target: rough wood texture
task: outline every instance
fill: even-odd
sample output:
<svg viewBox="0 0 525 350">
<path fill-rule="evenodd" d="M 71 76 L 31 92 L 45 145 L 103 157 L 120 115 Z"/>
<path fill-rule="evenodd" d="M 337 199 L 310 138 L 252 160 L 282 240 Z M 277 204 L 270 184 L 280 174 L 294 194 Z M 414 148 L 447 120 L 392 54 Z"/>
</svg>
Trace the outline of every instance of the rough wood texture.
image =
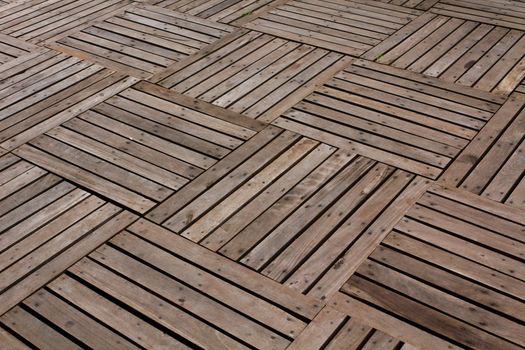
<svg viewBox="0 0 525 350">
<path fill-rule="evenodd" d="M 445 339 L 450 339 L 466 347 L 504 349 L 519 349 L 525 345 L 523 322 L 525 314 L 524 292 L 525 282 L 525 267 L 519 261 L 523 258 L 525 225 L 523 215 L 502 217 L 494 213 L 493 207 L 500 211 L 509 210 L 503 206 L 478 197 L 474 202 L 469 195 L 465 199 L 460 191 L 435 187 L 419 199 L 343 287 L 341 291 L 351 297 L 390 312 L 400 319 L 409 321 L 434 332 Z"/>
<path fill-rule="evenodd" d="M 189 349 L 394 350 L 525 349 L 525 2 L 513 0 L 0 0 L 0 349 Z"/>
<path fill-rule="evenodd" d="M 284 114 L 273 124 L 322 140 L 327 143 L 433 179 L 437 178 L 442 172 L 479 132 L 499 107 L 502 100 L 499 96 L 482 93 L 472 89 L 460 89 L 449 83 L 364 60 L 357 60 Z"/>
<path fill-rule="evenodd" d="M 513 91 L 525 76 L 525 54 L 523 48 L 525 44 L 525 32 L 518 30 L 440 15 L 426 13 L 418 18 L 362 56 L 367 59 L 435 77 L 462 85 L 503 94 L 507 94 Z"/>
<path fill-rule="evenodd" d="M 311 0 L 294 0 L 277 7 L 244 25 L 245 27 L 293 40 L 350 55 L 359 56 L 411 21 L 422 12 L 404 7 L 374 1 L 358 0 L 325 1 Z"/>
<path fill-rule="evenodd" d="M 340 54 L 312 46 L 298 43 L 253 31 L 241 29 L 213 45 L 153 76 L 150 80 L 160 85 L 191 97 L 197 98 L 265 122 L 270 122 L 329 78 L 348 63 L 349 59 Z"/>
<path fill-rule="evenodd" d="M 109 68 L 128 73 L 133 76 L 140 78 L 146 78 L 157 72 L 212 43 L 232 31 L 233 27 L 228 26 L 152 6 L 141 6 L 129 9 L 105 20 L 60 39 L 48 47 L 82 58 L 96 62 Z"/>
</svg>

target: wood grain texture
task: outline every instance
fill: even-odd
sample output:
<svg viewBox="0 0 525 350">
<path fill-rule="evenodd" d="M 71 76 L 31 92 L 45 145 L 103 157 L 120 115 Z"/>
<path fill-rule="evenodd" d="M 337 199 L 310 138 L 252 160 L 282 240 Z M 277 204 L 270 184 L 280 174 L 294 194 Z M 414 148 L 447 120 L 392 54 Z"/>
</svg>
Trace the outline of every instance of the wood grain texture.
<svg viewBox="0 0 525 350">
<path fill-rule="evenodd" d="M 349 58 L 337 53 L 307 45 L 297 43 L 254 31 L 240 29 L 211 46 L 196 54 L 169 67 L 148 80 L 185 95 L 205 101 L 264 122 L 270 122 L 283 112 L 333 75 L 349 63 Z"/>
<path fill-rule="evenodd" d="M 147 83 L 141 83 L 114 96 L 18 148 L 15 153 L 41 166 L 119 203 L 138 213 L 144 213 L 166 198 L 235 149 L 262 127 L 257 121 L 228 111 L 217 111 L 215 106 L 200 102 L 195 102 L 173 92 Z"/>
<path fill-rule="evenodd" d="M 516 349 L 524 347 L 523 330 L 523 320 L 525 308 L 523 301 L 524 266 L 520 261 L 523 256 L 525 227 L 522 216 L 515 219 L 499 216 L 497 212 L 506 210 L 505 205 L 478 197 L 473 204 L 469 195 L 464 198 L 462 192 L 435 186 L 422 196 L 387 236 L 343 287 L 341 291 L 351 297 L 385 311 L 398 318 L 432 331 L 443 338 L 452 340 L 463 346 L 477 348 L 489 348 Z M 494 214 L 490 207 L 498 208 Z"/>
<path fill-rule="evenodd" d="M 116 233 L 115 230 L 132 222 L 135 216 L 79 188 L 59 177 L 46 171 L 11 154 L 1 156 L 0 160 L 5 166 L 0 172 L 0 292 L 0 314 L 2 314 L 57 276 L 71 265 Z"/>
<path fill-rule="evenodd" d="M 525 209 L 525 164 L 523 156 L 524 152 L 523 146 L 525 131 L 525 113 L 523 109 L 525 105 L 525 95 L 520 93 L 514 93 L 477 136 L 462 152 L 442 176 L 439 182 L 449 185 L 453 185 L 487 198 L 513 206 Z"/>
<path fill-rule="evenodd" d="M 525 30 L 525 6 L 521 1 L 509 0 L 502 0 L 492 1 L 484 0 L 480 1 L 464 0 L 441 0 L 430 9 L 431 12 L 459 18 L 516 29 Z"/>
<path fill-rule="evenodd" d="M 316 46 L 354 56 L 359 56 L 379 43 L 421 13 L 420 11 L 381 2 L 361 0 L 328 1 L 308 0 L 293 0 L 273 9 L 244 25 L 245 27 L 310 45 Z"/>
<path fill-rule="evenodd" d="M 499 96 L 484 93 L 471 89 L 460 89 L 436 79 L 430 79 L 421 75 L 363 60 L 357 60 L 280 117 L 272 124 L 322 140 L 326 143 L 360 154 L 429 178 L 436 179 L 494 114 L 502 100 Z"/>
<path fill-rule="evenodd" d="M 474 350 L 525 349 L 525 2 L 512 0 L 0 0 L 0 349 L 109 349 Z"/>
<path fill-rule="evenodd" d="M 139 78 L 147 78 L 154 74 L 163 70 L 168 66 L 196 52 L 232 31 L 233 27 L 175 12 L 154 6 L 142 5 L 130 8 L 123 12 L 62 38 L 48 46 L 57 50 Z"/>
<path fill-rule="evenodd" d="M 525 54 L 523 48 L 525 44 L 525 39 L 523 31 L 441 15 L 426 13 L 366 53 L 362 57 L 370 60 L 434 77 L 438 77 L 443 80 L 478 89 L 503 94 L 509 94 L 515 89 L 524 77 Z"/>
</svg>

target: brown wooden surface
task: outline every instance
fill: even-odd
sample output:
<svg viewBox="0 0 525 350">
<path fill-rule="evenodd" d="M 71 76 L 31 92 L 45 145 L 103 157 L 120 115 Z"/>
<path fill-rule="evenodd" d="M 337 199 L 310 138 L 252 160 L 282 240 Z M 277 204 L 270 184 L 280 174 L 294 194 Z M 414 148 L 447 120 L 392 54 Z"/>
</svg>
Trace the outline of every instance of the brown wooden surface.
<svg viewBox="0 0 525 350">
<path fill-rule="evenodd" d="M 404 28 L 403 36 L 392 36 L 362 56 L 367 59 L 420 73 L 447 81 L 488 91 L 505 94 L 511 93 L 523 79 L 525 72 L 525 59 L 523 51 L 525 44 L 525 39 L 523 31 L 466 20 L 459 18 L 426 13 Z"/>
<path fill-rule="evenodd" d="M 0 0 L 0 349 L 245 349 L 344 350 L 525 349 L 525 2 L 513 0 Z"/>
<path fill-rule="evenodd" d="M 403 70 L 361 60 L 357 60 L 284 114 L 273 124 L 322 140 L 332 145 L 353 151 L 429 178 L 437 178 L 442 172 L 478 133 L 499 107 L 500 98 L 468 89 L 460 89 L 436 79 L 421 79 L 420 75 L 412 74 Z"/>
<path fill-rule="evenodd" d="M 445 339 L 449 339 L 467 347 L 481 348 L 516 349 L 524 347 L 523 322 L 525 311 L 523 300 L 525 269 L 519 261 L 523 257 L 525 227 L 522 216 L 514 219 L 496 216 L 482 207 L 495 205 L 486 199 L 478 198 L 474 204 L 468 199 L 464 200 L 461 193 L 450 194 L 447 190 L 436 187 L 428 191 L 394 228 L 343 287 L 341 291 L 355 299 L 373 304 L 377 308 L 387 310 L 399 318 L 417 324 L 423 329 L 431 330 Z M 471 206 L 479 203 L 478 208 Z"/>
<path fill-rule="evenodd" d="M 359 56 L 382 41 L 416 17 L 420 11 L 400 6 L 373 1 L 359 0 L 323 1 L 313 0 L 293 0 L 273 9 L 244 25 L 245 27 L 270 34 L 354 56 Z"/>
<path fill-rule="evenodd" d="M 60 39 L 49 47 L 78 57 L 96 62 L 109 68 L 128 73 L 133 76 L 140 78 L 146 78 L 189 55 L 194 53 L 232 31 L 232 27 L 210 21 L 152 6 L 141 6 L 129 9 L 105 20 Z"/>
</svg>

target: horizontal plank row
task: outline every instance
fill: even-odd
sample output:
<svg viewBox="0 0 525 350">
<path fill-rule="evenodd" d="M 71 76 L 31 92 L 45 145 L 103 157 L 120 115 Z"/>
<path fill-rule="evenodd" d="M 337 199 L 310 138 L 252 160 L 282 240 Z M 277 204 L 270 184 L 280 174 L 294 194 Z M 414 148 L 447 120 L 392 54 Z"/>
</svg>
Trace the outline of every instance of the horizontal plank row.
<svg viewBox="0 0 525 350">
<path fill-rule="evenodd" d="M 276 120 L 274 124 L 322 141 L 427 177 L 436 178 L 459 153 L 486 123 L 500 106 L 501 97 L 472 90 L 459 89 L 450 84 L 434 78 L 430 79 L 421 75 L 363 60 L 357 60 Z"/>
<path fill-rule="evenodd" d="M 0 314 L 4 313 L 55 277 L 78 260 L 104 242 L 134 220 L 135 216 L 73 185 L 65 180 L 11 154 L 0 156 Z"/>
<path fill-rule="evenodd" d="M 348 63 L 348 59 L 342 55 L 308 45 L 304 45 L 257 32 L 242 29 L 181 62 L 174 64 L 164 71 L 154 76 L 149 80 L 160 85 L 191 97 L 197 98 L 262 121 L 269 122 L 302 98 Z"/>
<path fill-rule="evenodd" d="M 366 52 L 419 15 L 421 11 L 375 1 L 357 0 L 324 1 L 314 0 L 293 0 L 277 7 L 244 25 L 244 27 L 307 44 L 350 55 L 358 56 Z"/>
<path fill-rule="evenodd" d="M 469 348 L 490 349 L 522 349 L 525 345 L 524 335 L 525 305 L 525 266 L 523 262 L 525 247 L 525 227 L 522 212 L 457 190 L 435 186 L 422 196 L 341 289 L 343 293 L 371 305 L 425 330 L 429 330 L 445 339 Z"/>
<path fill-rule="evenodd" d="M 371 60 L 431 76 L 438 77 L 442 80 L 487 91 L 505 94 L 511 93 L 525 76 L 525 53 L 523 49 L 525 42 L 525 32 L 456 18 L 429 13 L 425 13 L 374 48 L 361 57 Z"/>
<path fill-rule="evenodd" d="M 138 78 L 146 78 L 162 70 L 168 66 L 196 52 L 219 39 L 232 31 L 233 27 L 201 19 L 197 17 L 179 13 L 154 6 L 143 5 L 130 8 L 119 14 L 62 38 L 48 47 L 84 59 L 95 62 L 101 65 Z"/>
<path fill-rule="evenodd" d="M 195 101 L 166 89 L 147 83 L 140 84 L 125 90 L 71 119 L 13 151 L 18 155 L 34 162 L 45 168 L 142 214 L 165 199 L 178 189 L 223 158 L 262 128 L 262 124 L 249 118 L 224 110 L 200 101 Z"/>
</svg>

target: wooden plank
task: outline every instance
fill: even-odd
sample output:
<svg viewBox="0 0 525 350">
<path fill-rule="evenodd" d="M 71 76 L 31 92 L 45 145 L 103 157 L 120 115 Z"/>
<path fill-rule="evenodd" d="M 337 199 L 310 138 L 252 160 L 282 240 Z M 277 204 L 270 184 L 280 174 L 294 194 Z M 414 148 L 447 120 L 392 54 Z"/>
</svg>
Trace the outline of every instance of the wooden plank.
<svg viewBox="0 0 525 350">
<path fill-rule="evenodd" d="M 525 131 L 523 107 L 525 95 L 515 92 L 511 97 L 487 124 L 485 128 L 478 134 L 474 141 L 465 148 L 445 172 L 439 182 L 447 185 L 456 186 L 479 195 L 520 208 L 524 206 L 523 198 L 513 197 L 513 191 L 519 191 L 519 184 L 525 170 L 522 159 L 522 139 Z"/>
<path fill-rule="evenodd" d="M 437 16 L 422 26 L 413 26 L 412 32 L 402 29 L 406 32 L 403 36 L 395 34 L 381 44 L 384 48 L 377 47 L 367 53 L 364 57 L 385 64 L 436 77 L 465 86 L 470 86 L 487 91 L 505 94 L 510 94 L 523 78 L 520 60 L 524 59 L 520 48 L 523 46 L 523 32 L 479 23 L 446 16 Z M 431 16 L 426 13 L 422 16 Z"/>
<path fill-rule="evenodd" d="M 274 124 L 325 142 L 431 178 L 436 178 L 460 152 L 497 109 L 493 102 L 486 103 L 484 98 L 462 97 L 455 88 L 447 88 L 440 83 L 430 84 L 434 79 L 421 80 L 396 68 L 382 68 L 386 66 L 361 60 L 357 60 L 276 120 Z"/>
<path fill-rule="evenodd" d="M 219 22 L 239 26 L 246 22 L 254 19 L 262 14 L 284 2 L 283 0 L 221 0 L 205 1 L 199 0 L 181 1 L 162 0 L 153 2 L 156 6 L 163 7 L 179 12 L 181 12 Z"/>
<path fill-rule="evenodd" d="M 371 255 L 357 270 L 341 290 L 350 296 L 354 305 L 358 300 L 367 302 L 370 306 L 387 312 L 403 321 L 408 321 L 423 329 L 428 329 L 440 337 L 453 340 L 462 346 L 484 346 L 488 344 L 504 348 L 519 348 L 523 346 L 523 338 L 515 335 L 523 333 L 522 326 L 524 304 L 520 286 L 523 282 L 523 265 L 519 259 L 525 226 L 490 213 L 490 208 L 497 208 L 496 214 L 504 211 L 504 205 L 479 199 L 485 211 L 470 208 L 472 196 L 456 190 L 441 190 L 436 186 L 434 191 L 448 197 L 438 197 L 428 194 L 420 198 L 417 203 L 393 229 Z M 506 238 L 500 236 L 491 225 L 495 219 L 506 225 L 512 249 L 503 250 L 498 245 L 503 243 Z M 455 213 L 461 213 L 462 220 L 453 225 Z M 462 332 L 455 332 L 456 327 L 462 327 Z M 476 215 L 472 215 L 472 210 L 477 210 Z M 483 233 L 487 235 L 487 239 L 482 238 Z"/>
<path fill-rule="evenodd" d="M 0 202 L 0 223 L 0 265 L 2 313 L 6 311 L 56 276 L 85 254 L 85 248 L 89 249 L 91 243 L 112 234 L 108 230 L 114 221 L 120 218 L 125 222 L 130 222 L 132 217 L 117 207 L 70 184 L 55 176 L 48 176 L 46 171 L 42 171 L 37 178 L 28 178 L 21 173 L 12 180 L 3 184 L 0 188 L 2 193 L 10 187 L 17 178 L 21 178 L 15 190 L 7 191 L 11 194 Z M 0 173 L 2 175 L 26 163 L 20 159 Z"/>
<path fill-rule="evenodd" d="M 359 322 L 370 327 L 376 328 L 406 342 L 402 349 L 412 350 L 418 348 L 447 349 L 463 349 L 463 347 L 458 346 L 445 339 L 436 336 L 424 330 L 419 329 L 413 325 L 378 310 L 362 302 L 343 293 L 338 292 L 330 302 L 330 306 L 353 317 Z M 406 346 L 410 344 L 416 345 L 414 347 Z"/>
<path fill-rule="evenodd" d="M 290 2 L 272 9 L 268 12 L 245 24 L 244 27 L 289 39 L 354 56 L 359 56 L 381 41 L 373 38 L 374 32 L 378 32 L 399 29 L 417 16 L 420 12 L 416 10 L 408 10 L 400 6 L 380 3 L 356 1 L 320 2 L 316 0 L 303 0 Z"/>
<path fill-rule="evenodd" d="M 442 14 L 489 24 L 502 26 L 521 30 L 525 29 L 525 13 L 520 2 L 510 1 L 501 1 L 478 3 L 474 1 L 466 0 L 447 0 L 440 1 L 429 11 Z"/>
<path fill-rule="evenodd" d="M 3 344 L 11 349 L 16 350 L 20 350 L 31 349 L 31 348 L 18 339 L 18 338 L 11 334 L 7 331 L 2 328 L 0 328 L 0 339 L 2 343 Z"/>
<path fill-rule="evenodd" d="M 311 319 L 318 313 L 322 306 L 321 302 L 313 298 L 300 294 L 249 269 L 209 250 L 159 226 L 145 220 L 141 220 L 129 228 L 129 231 L 152 243 L 166 247 L 171 252 L 179 256 L 187 261 L 193 257 L 199 257 L 194 263 L 206 270 L 210 271 L 233 284 L 244 286 L 245 290 L 266 300 L 270 300 L 275 305 L 306 318 Z"/>
<path fill-rule="evenodd" d="M 105 249 L 104 262 L 134 281 L 138 285 L 146 286 L 157 294 L 176 306 L 181 307 L 189 316 L 192 314 L 199 318 L 205 317 L 210 326 L 201 325 L 202 334 L 193 333 L 194 337 L 204 338 L 215 333 L 213 328 L 217 327 L 229 335 L 249 344 L 262 348 L 283 348 L 288 344 L 287 340 L 219 303 L 188 288 L 174 280 L 163 276 L 161 272 L 156 271 L 130 259 L 124 259 L 119 262 L 111 250 Z M 97 269 L 89 264 L 84 264 L 81 268 L 72 270 L 82 272 L 86 275 L 86 280 L 100 286 L 103 282 L 107 291 L 113 289 L 108 284 L 112 279 L 112 274 L 104 273 L 101 269 Z M 124 299 L 127 293 L 123 290 L 119 293 L 112 292 L 117 296 L 122 292 Z M 210 338 L 207 344 L 213 344 Z M 167 304 L 164 312 L 169 310 Z M 133 271 L 128 270 L 133 267 Z"/>
<path fill-rule="evenodd" d="M 99 66 L 86 63 L 71 58 L 58 64 L 55 58 L 44 55 L 45 65 L 37 65 L 38 69 L 28 69 L 25 62 L 6 71 L 4 91 L 9 97 L 5 99 L 0 111 L 2 122 L 0 126 L 0 139 L 2 147 L 10 150 L 20 145 L 81 113 L 110 96 L 119 92 L 136 82 L 136 79 L 112 72 Z M 60 69 L 60 65 L 67 61 L 73 64 L 69 69 Z M 64 59 L 68 56 L 62 55 L 58 58 Z M 32 72 L 34 78 L 28 78 Z M 26 79 L 20 81 L 20 76 Z M 41 72 L 40 77 L 36 72 Z M 46 67 L 48 63 L 51 67 Z"/>
<path fill-rule="evenodd" d="M 223 110 L 210 104 L 192 99 L 147 82 L 123 91 L 100 104 L 40 136 L 16 151 L 44 167 L 137 211 L 143 213 L 164 200 L 191 180 L 223 158 L 262 128 L 264 124 L 233 112 Z"/>
<path fill-rule="evenodd" d="M 261 35 L 252 31 L 239 31 L 236 38 L 226 37 L 204 53 L 174 65 L 163 72 L 154 76 L 150 80 L 182 94 L 209 102 L 213 104 L 265 122 L 270 122 L 287 109 L 349 63 L 349 59 L 341 55 L 306 45 L 300 45 L 268 35 Z"/>
<path fill-rule="evenodd" d="M 71 30 L 76 30 L 76 28 L 86 23 L 96 19 L 100 20 L 110 16 L 117 12 L 124 10 L 131 2 L 126 0 L 97 1 L 87 2 L 83 0 L 77 0 L 72 2 L 64 1 L 55 1 L 51 2 L 43 1 L 34 2 L 30 1 L 16 6 L 6 6 L 0 9 L 0 27 L 3 32 L 17 38 L 36 44 L 44 42 L 50 42 L 59 38 L 65 35 Z"/>
<path fill-rule="evenodd" d="M 24 301 L 24 305 L 39 316 L 45 318 L 49 326 L 54 327 L 66 332 L 67 335 L 83 345 L 90 346 L 94 348 L 108 348 L 137 349 L 138 347 L 128 340 L 108 328 L 69 304 L 58 296 L 45 289 L 41 289 Z M 11 310 L 8 314 L 13 312 Z"/>
<path fill-rule="evenodd" d="M 19 58 L 29 54 L 33 51 L 38 49 L 38 46 L 30 44 L 22 40 L 17 39 L 11 36 L 1 33 L 0 34 L 0 66 L 1 66 L 17 58 Z"/>
<path fill-rule="evenodd" d="M 21 307 L 17 306 L 1 317 L 0 320 L 5 326 L 10 327 L 12 332 L 24 338 L 24 340 L 38 348 L 48 348 L 59 347 L 63 349 L 81 349 L 81 347 L 59 333 L 31 314 Z"/>
<path fill-rule="evenodd" d="M 136 344 L 142 347 L 157 347 L 163 349 L 173 348 L 174 349 L 186 349 L 187 347 L 169 335 L 154 327 L 147 322 L 136 316 L 127 310 L 117 305 L 76 280 L 63 274 L 49 285 L 50 289 L 64 299 L 82 311 L 89 314 L 123 335 Z M 49 308 L 58 307 L 58 312 L 66 313 L 68 304 L 62 305 L 52 305 L 53 299 L 49 300 L 44 299 L 47 293 L 41 293 L 41 298 L 45 301 L 42 307 L 38 301 L 32 301 L 33 308 L 44 313 Z M 114 335 L 110 335 L 107 339 L 110 343 L 117 340 Z M 81 259 L 81 263 L 87 261 Z M 86 270 L 86 278 L 89 276 Z"/>
<path fill-rule="evenodd" d="M 109 68 L 129 74 L 138 78 L 146 78 L 162 70 L 168 66 L 197 51 L 206 45 L 212 43 L 232 31 L 234 28 L 224 25 L 216 25 L 210 21 L 203 21 L 195 17 L 187 15 L 182 16 L 172 11 L 149 5 L 141 5 L 127 9 L 115 16 L 108 18 L 103 22 L 98 22 L 75 33 L 71 33 L 48 47 L 78 57 L 92 61 Z"/>
</svg>

